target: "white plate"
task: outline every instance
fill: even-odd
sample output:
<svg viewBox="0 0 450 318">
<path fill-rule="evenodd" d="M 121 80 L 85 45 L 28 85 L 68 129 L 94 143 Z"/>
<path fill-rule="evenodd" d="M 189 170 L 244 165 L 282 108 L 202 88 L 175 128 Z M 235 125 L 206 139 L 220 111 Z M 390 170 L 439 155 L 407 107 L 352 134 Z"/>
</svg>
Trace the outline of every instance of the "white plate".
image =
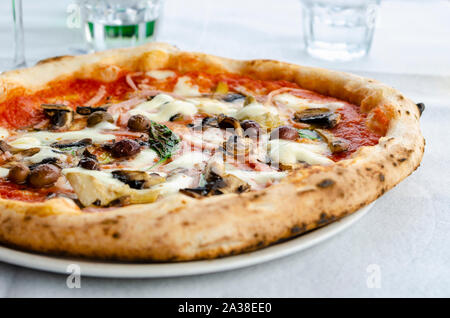
<svg viewBox="0 0 450 318">
<path fill-rule="evenodd" d="M 81 270 L 81 275 L 101 277 L 132 278 L 169 277 L 202 274 L 236 269 L 265 262 L 289 255 L 308 248 L 325 240 L 344 230 L 368 212 L 373 205 L 373 203 L 356 212 L 324 227 L 290 240 L 256 251 L 234 256 L 226 257 L 218 259 L 175 263 L 152 263 L 148 264 L 93 261 L 71 258 L 54 257 L 19 251 L 0 246 L 0 261 L 35 269 L 66 274 L 68 266 L 72 264 L 78 265 Z"/>
</svg>

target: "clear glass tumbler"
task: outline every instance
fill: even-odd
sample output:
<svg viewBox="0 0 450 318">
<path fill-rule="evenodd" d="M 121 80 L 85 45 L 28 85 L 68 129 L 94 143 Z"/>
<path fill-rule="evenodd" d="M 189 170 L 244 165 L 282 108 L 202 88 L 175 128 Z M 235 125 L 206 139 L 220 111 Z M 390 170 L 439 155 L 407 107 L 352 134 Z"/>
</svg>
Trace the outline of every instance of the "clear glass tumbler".
<svg viewBox="0 0 450 318">
<path fill-rule="evenodd" d="M 309 54 L 315 57 L 327 60 L 336 61 L 347 61 L 365 56 L 369 52 L 371 45 L 375 26 L 376 18 L 380 0 L 301 0 L 303 7 L 303 19 L 305 48 Z"/>
<path fill-rule="evenodd" d="M 85 39 L 90 49 L 97 51 L 114 48 L 133 46 L 145 43 L 154 40 L 157 29 L 157 23 L 160 13 L 162 0 L 77 0 L 80 7 L 81 16 L 84 26 Z"/>
</svg>

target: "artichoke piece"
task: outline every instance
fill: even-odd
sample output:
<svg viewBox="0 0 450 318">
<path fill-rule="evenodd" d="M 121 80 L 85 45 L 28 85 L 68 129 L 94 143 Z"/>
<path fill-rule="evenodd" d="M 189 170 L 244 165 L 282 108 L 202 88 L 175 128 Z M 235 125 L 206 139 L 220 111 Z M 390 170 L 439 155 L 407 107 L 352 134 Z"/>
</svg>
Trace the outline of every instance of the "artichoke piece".
<svg viewBox="0 0 450 318">
<path fill-rule="evenodd" d="M 73 112 L 72 108 L 66 105 L 62 104 L 42 104 L 41 106 L 45 115 L 50 121 L 50 129 L 61 129 L 68 128 L 71 124 L 73 120 Z"/>
<path fill-rule="evenodd" d="M 215 93 L 220 94 L 227 94 L 229 90 L 227 83 L 223 82 L 219 82 L 217 85 L 215 92 Z"/>
<path fill-rule="evenodd" d="M 335 136 L 331 133 L 325 130 L 321 129 L 315 129 L 316 132 L 327 142 L 328 146 L 332 153 L 336 153 L 340 152 L 345 151 L 349 148 L 349 143 L 346 139 L 337 137 Z"/>
<path fill-rule="evenodd" d="M 64 172 L 65 175 L 75 192 L 79 200 L 83 206 L 89 206 L 93 205 L 102 206 L 107 206 L 116 200 L 126 197 L 129 204 L 140 204 L 153 202 L 158 198 L 160 190 L 152 188 L 140 190 L 133 189 L 125 183 L 115 179 L 109 174 L 105 172 L 99 171 L 86 170 L 78 168 L 72 168 Z"/>
<path fill-rule="evenodd" d="M 165 178 L 155 173 L 150 174 L 144 171 L 120 170 L 116 170 L 112 172 L 113 177 L 126 184 L 134 189 L 148 189 L 154 185 L 159 184 L 165 182 Z"/>
</svg>

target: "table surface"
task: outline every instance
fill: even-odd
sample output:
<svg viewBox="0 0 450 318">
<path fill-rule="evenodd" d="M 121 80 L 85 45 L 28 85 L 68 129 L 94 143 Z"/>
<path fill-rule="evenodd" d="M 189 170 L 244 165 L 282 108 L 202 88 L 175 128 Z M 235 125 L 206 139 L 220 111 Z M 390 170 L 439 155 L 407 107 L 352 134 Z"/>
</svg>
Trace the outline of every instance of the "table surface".
<svg viewBox="0 0 450 318">
<path fill-rule="evenodd" d="M 31 270 L 0 263 L 0 296 L 7 297 L 216 297 L 419 297 L 450 296 L 450 177 L 448 124 L 450 120 L 450 1 L 386 1 L 382 3 L 371 54 L 362 60 L 344 63 L 331 63 L 315 60 L 303 53 L 300 6 L 297 0 L 272 1 L 225 1 L 190 0 L 187 7 L 182 0 L 167 0 L 159 36 L 160 40 L 175 44 L 182 49 L 200 51 L 236 58 L 269 58 L 348 71 L 377 79 L 397 88 L 414 100 L 426 103 L 427 108 L 421 119 L 423 133 L 427 142 L 426 151 L 421 167 L 403 182 L 380 198 L 369 213 L 349 229 L 322 244 L 291 256 L 252 267 L 220 273 L 188 277 L 157 279 L 106 279 L 82 277 L 80 289 L 69 289 L 66 285 L 66 276 Z M 27 58 L 31 62 L 54 55 L 65 54 L 79 48 L 82 41 L 80 30 L 66 28 L 69 1 L 38 1 L 24 0 Z M 9 1 L 0 1 L 0 60 L 9 58 L 12 52 L 11 27 Z M 380 288 L 369 288 L 370 270 L 374 263 L 380 270 Z"/>
</svg>

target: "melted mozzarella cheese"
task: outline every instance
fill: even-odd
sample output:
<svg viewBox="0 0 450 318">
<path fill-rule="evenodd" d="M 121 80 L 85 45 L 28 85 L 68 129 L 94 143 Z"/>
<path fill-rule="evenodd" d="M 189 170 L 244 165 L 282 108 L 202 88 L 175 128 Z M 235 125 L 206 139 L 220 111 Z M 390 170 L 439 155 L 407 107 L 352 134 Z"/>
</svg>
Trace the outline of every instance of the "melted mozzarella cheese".
<svg viewBox="0 0 450 318">
<path fill-rule="evenodd" d="M 0 178 L 5 178 L 7 177 L 9 173 L 9 169 L 1 167 L 0 168 Z"/>
<path fill-rule="evenodd" d="M 158 159 L 158 155 L 154 150 L 150 149 L 144 149 L 133 159 L 129 161 L 123 162 L 123 165 L 128 168 L 137 169 L 147 168 L 155 164 L 157 159 Z"/>
<path fill-rule="evenodd" d="M 168 70 L 153 70 L 146 72 L 146 76 L 147 75 L 154 78 L 158 80 L 163 80 L 167 78 L 172 77 L 176 75 L 175 72 Z"/>
<path fill-rule="evenodd" d="M 321 103 L 316 101 L 312 101 L 308 99 L 297 97 L 288 93 L 283 93 L 277 95 L 273 97 L 273 101 L 279 102 L 280 103 L 295 111 L 301 111 L 306 109 L 317 108 L 327 108 L 334 111 L 345 106 L 341 103 L 337 102 L 325 102 Z"/>
<path fill-rule="evenodd" d="M 146 111 L 139 109 L 134 109 L 129 112 L 130 115 L 135 115 L 140 114 L 144 116 L 153 121 L 160 122 L 169 121 L 171 117 L 177 114 L 181 114 L 189 116 L 193 115 L 197 112 L 197 108 L 191 103 L 179 100 L 176 100 L 171 102 L 160 105 L 159 110 L 155 113 L 150 113 Z"/>
<path fill-rule="evenodd" d="M 105 184 L 119 186 L 121 187 L 125 185 L 125 184 L 118 180 L 114 178 L 110 172 L 95 170 L 90 170 L 78 167 L 74 167 L 72 168 L 67 168 L 62 170 L 62 174 L 67 175 L 65 174 L 72 173 L 79 173 L 89 175 L 94 177 L 99 180 L 103 183 Z"/>
<path fill-rule="evenodd" d="M 228 116 L 233 116 L 237 111 L 236 104 L 229 103 L 221 101 L 215 99 L 203 98 L 197 98 L 193 99 L 189 99 L 189 101 L 195 104 L 199 110 L 205 113 L 215 115 L 224 114 Z"/>
<path fill-rule="evenodd" d="M 5 128 L 0 127 L 0 139 L 4 139 L 8 137 L 9 135 L 8 129 L 7 131 Z"/>
<path fill-rule="evenodd" d="M 191 187 L 194 180 L 194 178 L 183 174 L 177 174 L 168 178 L 165 183 L 163 183 L 153 186 L 152 189 L 155 189 L 160 190 L 160 195 L 167 195 L 171 194 L 176 193 L 181 189 Z"/>
<path fill-rule="evenodd" d="M 31 163 L 38 163 L 47 158 L 56 158 L 62 161 L 66 161 L 67 157 L 66 155 L 58 153 L 53 152 L 51 148 L 44 147 L 46 148 L 41 148 L 39 152 L 31 156 L 26 158 L 26 162 L 27 161 Z"/>
<path fill-rule="evenodd" d="M 190 81 L 191 79 L 187 76 L 181 76 L 183 77 L 179 77 L 177 82 L 174 88 L 173 93 L 183 96 L 200 96 L 201 94 L 197 85 L 193 85 Z"/>
<path fill-rule="evenodd" d="M 37 147 L 41 145 L 41 141 L 37 138 L 28 136 L 24 135 L 26 136 L 20 137 L 8 143 L 15 148 L 20 149 L 28 149 Z"/>
<path fill-rule="evenodd" d="M 310 164 L 330 164 L 334 162 L 325 156 L 328 152 L 328 147 L 324 144 L 311 144 L 299 143 L 291 141 L 285 140 L 278 139 L 269 141 L 268 145 L 270 150 L 269 155 L 272 161 L 288 165 L 289 164 L 295 164 L 301 161 Z"/>
<path fill-rule="evenodd" d="M 138 105 L 132 110 L 129 112 L 132 116 L 134 110 L 145 111 L 150 112 L 161 107 L 164 104 L 174 101 L 174 98 L 168 95 L 164 94 L 159 94 L 149 101 L 142 103 Z"/>
<path fill-rule="evenodd" d="M 246 182 L 253 188 L 257 187 L 259 185 L 263 185 L 270 181 L 279 180 L 285 177 L 287 174 L 286 172 L 270 171 L 247 171 L 230 168 L 227 167 L 226 172 L 233 175 Z"/>
<path fill-rule="evenodd" d="M 264 106 L 261 104 L 257 103 L 253 103 L 244 107 L 237 112 L 235 116 L 238 120 L 240 120 L 252 118 L 263 115 L 267 113 L 270 113 L 274 115 L 278 114 L 278 112 L 276 108 L 271 106 Z"/>
<path fill-rule="evenodd" d="M 91 128 L 86 128 L 82 130 L 76 131 L 58 132 L 38 131 L 40 132 L 29 133 L 23 138 L 30 137 L 38 140 L 42 144 L 48 144 L 59 141 L 68 140 L 79 140 L 89 138 L 95 143 L 100 143 L 105 142 L 111 140 L 115 138 L 115 136 L 110 134 L 104 134 L 100 131 L 106 126 L 110 129 L 117 126 L 111 124 L 112 126 L 105 124 L 100 124 Z"/>
<path fill-rule="evenodd" d="M 208 157 L 209 156 L 200 152 L 189 152 L 177 158 L 171 162 L 164 166 L 164 169 L 168 171 L 173 170 L 179 168 L 189 169 L 193 169 L 195 165 L 199 164 L 207 160 Z"/>
</svg>

